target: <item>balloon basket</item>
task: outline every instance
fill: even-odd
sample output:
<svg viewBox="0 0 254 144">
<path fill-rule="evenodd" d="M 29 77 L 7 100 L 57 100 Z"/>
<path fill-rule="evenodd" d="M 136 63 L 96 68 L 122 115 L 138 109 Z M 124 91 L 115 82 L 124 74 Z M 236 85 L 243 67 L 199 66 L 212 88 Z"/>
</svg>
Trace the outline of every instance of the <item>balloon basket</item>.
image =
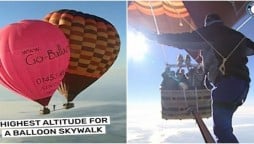
<svg viewBox="0 0 254 144">
<path fill-rule="evenodd" d="M 40 109 L 40 114 L 45 115 L 45 114 L 49 114 L 50 112 L 49 108 L 44 107 L 41 111 Z"/>
<path fill-rule="evenodd" d="M 207 89 L 187 90 L 165 90 L 161 89 L 161 94 L 162 118 L 166 120 L 171 119 L 194 119 L 194 117 L 192 113 L 192 109 L 198 112 L 202 118 L 207 118 L 211 117 L 211 100 L 210 91 L 206 90 Z"/>
<path fill-rule="evenodd" d="M 63 106 L 65 109 L 69 109 L 74 107 L 74 103 L 68 103 L 70 102 L 63 104 Z"/>
</svg>

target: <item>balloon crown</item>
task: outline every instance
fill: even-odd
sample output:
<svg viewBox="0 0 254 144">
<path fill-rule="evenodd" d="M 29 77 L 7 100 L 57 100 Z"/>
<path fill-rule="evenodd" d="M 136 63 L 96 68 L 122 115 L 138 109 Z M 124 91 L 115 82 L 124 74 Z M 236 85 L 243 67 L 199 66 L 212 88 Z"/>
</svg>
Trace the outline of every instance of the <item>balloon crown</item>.
<svg viewBox="0 0 254 144">
<path fill-rule="evenodd" d="M 103 18 L 99 17 L 98 16 L 86 13 L 83 13 L 83 12 L 70 9 L 61 9 L 53 12 L 52 13 L 56 12 L 61 13 L 66 13 L 70 14 L 74 16 L 78 16 L 90 18 L 95 20 L 96 21 L 101 21 L 108 24 L 112 25 L 114 27 L 110 22 Z"/>
</svg>

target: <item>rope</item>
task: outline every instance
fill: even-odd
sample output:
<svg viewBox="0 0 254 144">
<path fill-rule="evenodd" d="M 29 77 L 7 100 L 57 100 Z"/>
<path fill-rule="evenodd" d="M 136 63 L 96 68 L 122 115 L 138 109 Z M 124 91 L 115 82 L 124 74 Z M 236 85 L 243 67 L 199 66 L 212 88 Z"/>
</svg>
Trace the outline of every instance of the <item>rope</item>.
<svg viewBox="0 0 254 144">
<path fill-rule="evenodd" d="M 201 133 L 206 143 L 215 143 L 214 139 L 213 138 L 205 124 L 202 119 L 199 113 L 198 112 L 198 111 L 193 110 L 193 108 L 188 105 L 187 99 L 186 97 L 185 90 L 183 90 L 184 92 L 185 101 L 188 108 L 187 110 L 192 113 L 192 116 L 193 114 L 195 121 L 196 119 L 196 123 L 197 123 Z"/>
<path fill-rule="evenodd" d="M 183 89 L 183 94 L 186 106 L 187 108 L 188 106 L 188 104 L 186 95 L 186 91 L 187 90 Z"/>
<path fill-rule="evenodd" d="M 249 16 L 240 26 L 235 30 L 239 31 L 247 22 L 249 22 L 253 16 Z"/>
<path fill-rule="evenodd" d="M 246 4 L 248 1 L 245 1 L 239 9 L 238 7 L 238 11 L 235 3 L 235 1 L 228 1 L 232 4 L 231 5 L 233 8 L 235 15 L 238 16 L 240 12 L 244 9 Z"/>
<path fill-rule="evenodd" d="M 158 29 L 158 24 L 155 16 L 153 8 L 151 4 L 151 1 L 149 0 L 149 4 L 153 18 L 156 29 L 157 34 L 160 34 L 159 27 Z"/>
<path fill-rule="evenodd" d="M 192 111 L 192 109 L 189 105 L 187 101 L 186 92 L 185 88 L 184 90 L 183 88 L 183 94 L 185 102 L 186 108 L 187 109 L 183 112 L 179 114 L 187 113 Z"/>
<path fill-rule="evenodd" d="M 196 109 L 198 113 L 199 111 L 198 98 L 198 96 L 197 87 L 195 87 L 195 92 L 196 104 Z"/>
<path fill-rule="evenodd" d="M 213 49 L 222 59 L 222 63 L 219 68 L 219 69 L 223 75 L 225 75 L 226 67 L 225 69 L 225 64 L 228 59 L 232 54 L 239 46 L 245 38 L 245 37 L 240 40 L 233 50 L 229 53 L 227 57 L 225 57 L 211 44 L 202 34 L 197 31 L 194 31 L 195 32 L 209 45 L 209 47 Z M 190 24 L 189 23 L 189 22 L 184 19 L 187 24 L 191 26 L 190 27 L 194 30 L 194 27 Z"/>
<path fill-rule="evenodd" d="M 221 74 L 225 75 L 226 67 L 225 69 L 225 64 L 226 62 L 230 57 L 233 53 L 234 51 L 235 53 L 235 51 L 243 41 L 245 38 L 244 36 L 238 43 L 235 47 L 227 56 L 228 57 L 225 57 L 221 56 L 221 53 L 220 55 L 223 61 L 222 60 L 222 64 L 219 66 L 219 70 L 223 73 Z"/>
<path fill-rule="evenodd" d="M 155 16 L 153 8 L 150 0 L 148 1 L 149 3 L 149 5 L 153 19 L 156 30 L 156 33 L 159 34 L 160 34 L 160 33 L 157 21 L 156 16 Z M 164 60 L 167 65 L 167 59 L 166 61 L 167 58 L 166 53 L 164 49 L 163 45 L 160 45 L 163 55 Z"/>
<path fill-rule="evenodd" d="M 232 1 L 228 2 L 232 4 L 231 5 L 233 8 L 235 15 L 238 15 L 237 9 L 234 1 Z"/>
</svg>

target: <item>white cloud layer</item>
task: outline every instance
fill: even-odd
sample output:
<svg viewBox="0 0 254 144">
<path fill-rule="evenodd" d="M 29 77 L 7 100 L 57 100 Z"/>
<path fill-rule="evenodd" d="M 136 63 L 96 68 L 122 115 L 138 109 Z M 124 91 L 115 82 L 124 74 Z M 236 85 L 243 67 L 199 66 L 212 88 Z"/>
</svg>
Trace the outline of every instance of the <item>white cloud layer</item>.
<svg viewBox="0 0 254 144">
<path fill-rule="evenodd" d="M 127 112 L 128 118 L 128 133 L 127 142 L 132 143 L 204 143 L 203 138 L 195 121 L 196 120 L 163 120 L 161 117 L 161 108 L 159 104 L 148 103 L 144 104 L 128 104 L 128 114 Z M 254 115 L 253 113 L 254 107 L 250 106 L 241 106 L 235 114 L 233 121 L 234 132 L 240 142 L 249 143 L 253 143 L 254 141 L 253 133 L 254 125 Z M 205 118 L 204 121 L 213 137 L 216 138 L 213 134 L 212 125 L 212 118 Z"/>
</svg>

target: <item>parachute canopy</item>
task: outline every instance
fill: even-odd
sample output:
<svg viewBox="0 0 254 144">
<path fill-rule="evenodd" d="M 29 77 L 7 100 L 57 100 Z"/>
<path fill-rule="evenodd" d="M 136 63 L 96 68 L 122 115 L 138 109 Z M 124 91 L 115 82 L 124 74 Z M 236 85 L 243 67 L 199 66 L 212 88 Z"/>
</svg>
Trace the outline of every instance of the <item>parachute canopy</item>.
<svg viewBox="0 0 254 144">
<path fill-rule="evenodd" d="M 67 73 L 66 73 L 61 85 L 59 88 L 60 93 L 65 96 L 68 102 L 73 100 L 78 94 L 89 86 L 98 79 L 109 69 L 116 59 L 120 49 L 120 40 L 118 32 L 112 24 L 106 20 L 97 16 L 83 13 L 78 11 L 72 10 L 63 9 L 63 10 L 54 11 L 45 16 L 44 20 L 50 23 L 58 26 L 64 33 L 69 40 L 71 55 L 70 62 Z"/>
<path fill-rule="evenodd" d="M 190 32 L 204 25 L 204 19 L 207 14 L 213 13 L 217 13 L 221 17 L 225 24 L 230 27 L 234 25 L 246 12 L 245 8 L 248 2 L 244 1 L 168 1 L 165 0 L 161 1 L 132 1 L 128 3 L 128 24 L 134 28 L 143 27 L 153 32 L 166 33 L 173 33 Z M 198 56 L 200 52 L 195 52 L 187 51 L 193 58 L 200 62 L 200 58 Z"/>
<path fill-rule="evenodd" d="M 6 87 L 20 94 L 25 97 L 37 102 L 44 106 L 48 105 L 50 99 L 53 94 L 58 87 L 63 77 L 69 63 L 69 59 L 70 55 L 68 41 L 62 31 L 55 26 L 43 21 L 35 20 L 24 20 L 17 23 L 11 24 L 1 29 L 0 34 L 1 37 L 0 42 L 0 83 Z"/>
</svg>

